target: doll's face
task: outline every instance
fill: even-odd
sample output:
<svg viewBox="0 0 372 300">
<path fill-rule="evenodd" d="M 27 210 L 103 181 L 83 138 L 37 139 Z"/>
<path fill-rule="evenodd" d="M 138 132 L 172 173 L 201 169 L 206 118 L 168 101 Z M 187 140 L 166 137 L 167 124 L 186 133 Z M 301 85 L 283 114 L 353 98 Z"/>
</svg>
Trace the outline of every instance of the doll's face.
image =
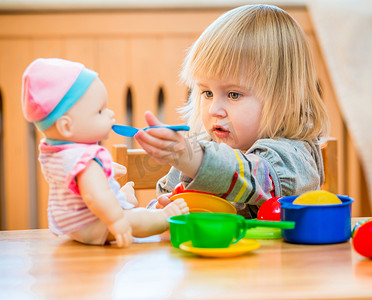
<svg viewBox="0 0 372 300">
<path fill-rule="evenodd" d="M 248 150 L 258 138 L 258 133 L 260 125 L 262 106 L 262 102 L 251 93 L 250 91 L 236 83 L 223 80 L 206 79 L 197 81 L 201 94 L 201 113 L 204 126 L 213 140 L 219 143 L 224 143 L 235 149 L 239 149 L 243 151 Z"/>
<path fill-rule="evenodd" d="M 72 142 L 85 143 L 95 143 L 107 139 L 111 130 L 112 125 L 115 123 L 114 114 L 111 110 L 106 107 L 107 103 L 107 93 L 105 87 L 99 78 L 97 77 L 92 83 L 85 93 L 73 106 L 65 115 L 70 119 L 71 123 L 70 125 L 71 135 L 67 139 Z"/>
</svg>

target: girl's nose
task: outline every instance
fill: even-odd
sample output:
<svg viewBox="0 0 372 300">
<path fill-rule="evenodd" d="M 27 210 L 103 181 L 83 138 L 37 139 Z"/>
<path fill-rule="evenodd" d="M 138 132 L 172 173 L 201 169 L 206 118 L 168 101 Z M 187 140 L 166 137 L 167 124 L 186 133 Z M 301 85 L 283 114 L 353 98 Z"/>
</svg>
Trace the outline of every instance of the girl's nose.
<svg viewBox="0 0 372 300">
<path fill-rule="evenodd" d="M 226 108 L 223 99 L 215 97 L 212 102 L 211 107 L 210 105 L 209 111 L 210 115 L 214 117 L 226 117 Z"/>
</svg>

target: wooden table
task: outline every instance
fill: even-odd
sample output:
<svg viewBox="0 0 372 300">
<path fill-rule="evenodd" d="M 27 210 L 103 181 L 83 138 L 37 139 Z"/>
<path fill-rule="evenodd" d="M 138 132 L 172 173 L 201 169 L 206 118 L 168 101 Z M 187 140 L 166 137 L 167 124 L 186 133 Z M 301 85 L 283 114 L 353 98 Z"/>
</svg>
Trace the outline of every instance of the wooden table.
<svg viewBox="0 0 372 300">
<path fill-rule="evenodd" d="M 0 299 L 143 299 L 147 300 L 158 299 L 328 299 L 372 299 L 372 260 L 361 257 L 353 250 L 350 242 L 331 245 L 299 245 L 286 243 L 281 240 L 260 240 L 261 248 L 239 257 L 218 259 L 198 257 L 172 247 L 166 234 L 139 240 L 129 248 L 123 249 L 112 246 L 86 246 L 62 237 L 55 237 L 47 230 L 29 230 L 25 231 L 0 231 Z"/>
</svg>

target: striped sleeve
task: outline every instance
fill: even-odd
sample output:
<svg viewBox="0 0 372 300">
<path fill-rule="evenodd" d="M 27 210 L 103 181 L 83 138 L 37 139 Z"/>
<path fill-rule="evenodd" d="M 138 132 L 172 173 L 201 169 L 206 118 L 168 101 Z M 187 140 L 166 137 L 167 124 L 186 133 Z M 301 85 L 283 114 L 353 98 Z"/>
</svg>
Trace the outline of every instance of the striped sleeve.
<svg viewBox="0 0 372 300">
<path fill-rule="evenodd" d="M 265 201 L 270 198 L 273 187 L 272 181 L 270 175 L 269 169 L 266 162 L 259 156 L 252 154 L 245 155 L 240 150 L 235 150 L 224 144 L 218 144 L 211 142 L 207 142 L 203 144 L 204 156 L 203 162 L 196 176 L 187 187 L 187 189 L 197 190 L 214 193 L 227 200 L 232 202 L 243 203 L 260 206 Z"/>
</svg>

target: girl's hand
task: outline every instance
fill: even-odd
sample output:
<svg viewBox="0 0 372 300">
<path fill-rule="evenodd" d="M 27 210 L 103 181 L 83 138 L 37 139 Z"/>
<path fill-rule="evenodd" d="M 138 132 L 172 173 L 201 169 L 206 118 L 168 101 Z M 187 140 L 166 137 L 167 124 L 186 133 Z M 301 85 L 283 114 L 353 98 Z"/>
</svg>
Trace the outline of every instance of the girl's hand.
<svg viewBox="0 0 372 300">
<path fill-rule="evenodd" d="M 165 207 L 170 203 L 171 203 L 170 197 L 173 195 L 171 193 L 167 193 L 167 194 L 160 195 L 157 200 L 156 208 L 159 209 L 161 209 Z"/>
<path fill-rule="evenodd" d="M 156 128 L 154 129 L 149 129 L 145 131 L 141 130 L 135 136 L 136 140 L 141 146 L 153 159 L 162 164 L 170 164 L 192 178 L 194 178 L 198 171 L 202 162 L 203 156 L 203 152 L 201 149 L 199 144 L 191 145 L 183 134 L 174 131 L 170 129 L 162 128 Z M 145 114 L 145 118 L 149 126 L 158 126 L 163 125 L 151 112 L 147 111 Z"/>
</svg>

